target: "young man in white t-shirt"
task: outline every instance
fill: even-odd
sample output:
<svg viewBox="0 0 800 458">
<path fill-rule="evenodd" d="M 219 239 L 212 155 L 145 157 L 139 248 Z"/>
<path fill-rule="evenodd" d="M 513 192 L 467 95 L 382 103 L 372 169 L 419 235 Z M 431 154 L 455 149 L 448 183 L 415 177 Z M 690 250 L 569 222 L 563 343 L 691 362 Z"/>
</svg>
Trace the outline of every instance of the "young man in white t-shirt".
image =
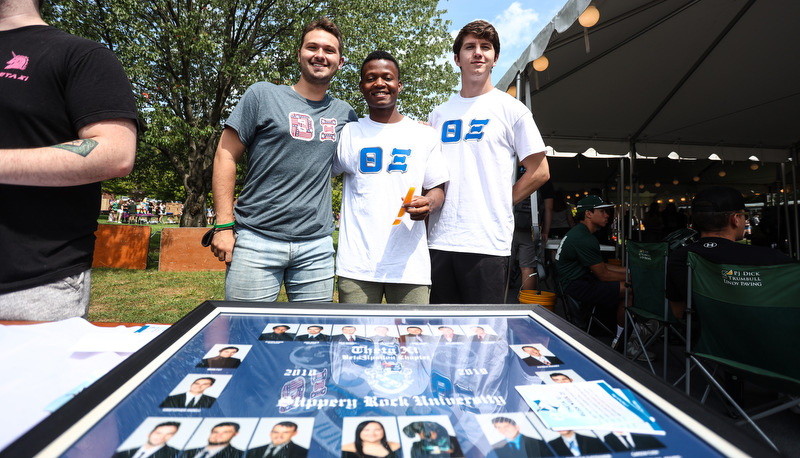
<svg viewBox="0 0 800 458">
<path fill-rule="evenodd" d="M 430 124 L 439 132 L 443 155 L 450 171 L 450 182 L 444 187 L 448 197 L 440 213 L 431 215 L 428 234 L 432 266 L 431 303 L 503 303 L 505 296 L 505 286 L 514 226 L 513 205 L 527 198 L 549 178 L 549 170 L 545 156 L 545 145 L 533 120 L 532 113 L 519 101 L 491 85 L 491 70 L 496 64 L 500 49 L 499 37 L 493 25 L 478 19 L 461 28 L 453 46 L 455 62 L 461 69 L 461 91 L 447 102 L 435 109 L 429 118 Z M 517 157 L 526 171 L 518 181 L 514 182 Z"/>
<path fill-rule="evenodd" d="M 384 295 L 387 303 L 427 304 L 429 300 L 430 281 L 430 263 L 424 219 L 432 212 L 439 211 L 444 200 L 444 184 L 448 179 L 447 168 L 442 157 L 436 132 L 431 128 L 399 114 L 396 105 L 401 86 L 399 64 L 388 52 L 375 51 L 366 58 L 361 68 L 360 88 L 369 108 L 369 116 L 346 125 L 342 131 L 333 165 L 333 175 L 344 173 L 341 218 L 336 272 L 338 276 L 339 303 L 381 303 Z M 413 187 L 413 196 L 408 203 L 403 201 Z M 400 208 L 409 215 L 398 218 Z"/>
</svg>

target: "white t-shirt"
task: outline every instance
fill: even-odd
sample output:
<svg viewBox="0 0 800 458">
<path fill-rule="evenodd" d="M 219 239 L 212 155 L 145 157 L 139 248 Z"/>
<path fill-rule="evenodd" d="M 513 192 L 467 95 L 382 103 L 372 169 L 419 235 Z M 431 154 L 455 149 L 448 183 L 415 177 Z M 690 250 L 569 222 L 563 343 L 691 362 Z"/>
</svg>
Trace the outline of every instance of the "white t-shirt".
<svg viewBox="0 0 800 458">
<path fill-rule="evenodd" d="M 366 117 L 355 123 L 348 123 L 342 131 L 333 164 L 333 175 L 344 173 L 342 204 L 336 274 L 351 279 L 376 282 L 430 285 L 430 262 L 424 221 L 414 221 L 406 214 L 399 225 L 393 225 L 409 188 L 415 187 L 414 195 L 421 195 L 423 189 L 431 189 L 449 180 L 447 167 L 441 155 L 438 137 L 433 129 L 408 118 L 392 124 L 377 123 Z"/>
<path fill-rule="evenodd" d="M 532 154 L 544 152 L 546 148 L 531 113 L 523 104 L 504 92 L 494 89 L 488 93 L 472 98 L 464 98 L 457 94 L 447 102 L 435 109 L 429 118 L 430 124 L 439 132 L 443 155 L 450 171 L 450 182 L 445 186 L 446 197 L 442 211 L 430 217 L 428 238 L 430 249 L 501 256 L 510 256 L 514 225 L 512 189 L 515 179 L 515 156 L 522 160 Z"/>
</svg>

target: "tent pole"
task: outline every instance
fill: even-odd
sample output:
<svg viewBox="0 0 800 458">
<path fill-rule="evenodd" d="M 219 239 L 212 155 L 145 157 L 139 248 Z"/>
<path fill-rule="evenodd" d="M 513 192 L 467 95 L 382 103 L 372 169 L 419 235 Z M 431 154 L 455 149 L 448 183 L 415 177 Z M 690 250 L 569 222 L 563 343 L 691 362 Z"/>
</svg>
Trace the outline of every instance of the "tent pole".
<svg viewBox="0 0 800 458">
<path fill-rule="evenodd" d="M 788 198 L 788 191 L 786 183 L 786 176 L 785 163 L 781 163 L 781 168 L 782 190 L 783 204 L 784 214 L 786 226 L 786 239 L 788 244 L 788 248 L 790 257 L 791 257 L 793 253 L 792 244 L 791 229 L 791 225 L 789 219 L 789 212 L 788 208 L 789 204 Z"/>
<path fill-rule="evenodd" d="M 630 144 L 629 152 L 630 156 L 629 178 L 630 192 L 629 208 L 628 229 L 628 239 L 631 240 L 632 238 L 632 234 L 634 211 L 633 203 L 634 191 L 635 186 L 633 181 L 634 173 L 635 144 L 633 141 L 632 141 Z"/>
<path fill-rule="evenodd" d="M 624 259 L 624 253 L 626 253 L 626 246 L 627 240 L 625 234 L 625 227 L 624 227 L 626 220 L 625 215 L 624 192 L 624 181 L 625 183 L 624 174 L 625 170 L 624 163 L 624 158 L 620 156 L 619 163 L 620 163 L 619 176 L 617 180 L 617 199 L 620 204 L 621 217 L 618 219 L 619 223 L 617 229 L 617 238 L 618 242 L 617 246 L 621 247 L 621 251 L 618 255 L 618 259 Z"/>
<path fill-rule="evenodd" d="M 798 203 L 797 188 L 796 169 L 797 147 L 795 146 L 792 150 L 791 157 L 792 189 L 794 205 L 793 204 L 794 212 L 794 218 L 795 254 L 795 259 L 800 261 L 800 230 L 798 226 Z"/>
</svg>

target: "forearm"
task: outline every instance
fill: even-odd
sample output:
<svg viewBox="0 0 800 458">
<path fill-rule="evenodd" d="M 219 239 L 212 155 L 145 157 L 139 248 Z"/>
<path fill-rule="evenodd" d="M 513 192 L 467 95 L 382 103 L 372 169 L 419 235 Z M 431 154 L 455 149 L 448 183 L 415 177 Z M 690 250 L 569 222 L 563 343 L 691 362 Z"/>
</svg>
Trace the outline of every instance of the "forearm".
<svg viewBox="0 0 800 458">
<path fill-rule="evenodd" d="M 114 119 L 91 124 L 79 130 L 79 139 L 61 144 L 44 147 L 23 149 L 0 149 L 0 183 L 17 185 L 58 187 L 79 185 L 97 182 L 112 178 L 126 176 L 133 168 L 136 146 L 136 126 L 132 120 L 122 119 Z"/>
<path fill-rule="evenodd" d="M 438 211 L 442 206 L 445 199 L 444 184 L 440 184 L 442 185 L 437 186 L 432 189 L 423 191 L 423 195 L 428 199 L 431 213 Z"/>
<path fill-rule="evenodd" d="M 550 177 L 548 164 L 546 159 L 545 152 L 529 155 L 522 161 L 522 165 L 526 170 L 522 177 L 512 186 L 512 194 L 513 204 L 515 205 L 527 198 L 547 181 Z"/>
<path fill-rule="evenodd" d="M 626 279 L 625 268 L 604 263 L 601 263 L 590 267 L 591 270 L 596 277 L 601 281 L 625 281 Z"/>
<path fill-rule="evenodd" d="M 548 236 L 550 229 L 552 221 L 553 209 L 553 199 L 544 199 L 545 206 L 544 213 L 544 222 L 542 230 L 542 234 L 544 239 L 546 240 Z"/>
<path fill-rule="evenodd" d="M 218 224 L 224 224 L 234 221 L 234 215 L 233 208 L 236 173 L 236 166 L 243 150 L 243 145 L 240 152 L 238 137 L 233 129 L 226 129 L 223 133 L 219 146 L 215 154 L 212 178 L 212 191 L 214 199 L 214 208 Z"/>
</svg>

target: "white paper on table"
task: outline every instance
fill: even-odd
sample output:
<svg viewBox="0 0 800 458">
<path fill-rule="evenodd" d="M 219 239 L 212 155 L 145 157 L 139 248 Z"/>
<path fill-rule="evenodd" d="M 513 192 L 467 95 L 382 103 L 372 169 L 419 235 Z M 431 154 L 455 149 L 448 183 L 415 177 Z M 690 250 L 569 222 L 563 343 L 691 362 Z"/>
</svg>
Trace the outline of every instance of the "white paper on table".
<svg viewBox="0 0 800 458">
<path fill-rule="evenodd" d="M 95 326 L 80 317 L 61 321 L 29 325 L 0 325 L 0 366 L 4 375 L 0 379 L 0 439 L 0 451 L 50 414 L 47 408 L 60 406 L 83 388 L 112 369 L 130 354 L 156 336 L 154 331 L 132 338 L 137 328 L 120 327 L 112 328 Z"/>
<path fill-rule="evenodd" d="M 615 392 L 603 381 L 579 382 L 548 385 L 531 385 L 517 386 L 516 388 L 526 402 L 547 427 L 555 431 L 581 429 L 634 432 L 648 434 L 663 434 L 658 425 L 644 418 L 642 412 L 634 407 L 628 399 Z"/>
</svg>

